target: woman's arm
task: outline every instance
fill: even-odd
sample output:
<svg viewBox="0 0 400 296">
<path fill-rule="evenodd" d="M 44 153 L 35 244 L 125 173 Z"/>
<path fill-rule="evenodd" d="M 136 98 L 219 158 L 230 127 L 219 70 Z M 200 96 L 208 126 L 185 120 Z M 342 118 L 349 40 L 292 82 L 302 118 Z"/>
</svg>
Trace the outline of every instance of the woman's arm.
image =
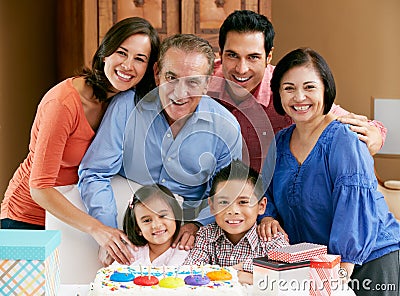
<svg viewBox="0 0 400 296">
<path fill-rule="evenodd" d="M 106 226 L 96 219 L 87 214 L 76 207 L 58 191 L 54 188 L 38 189 L 31 188 L 31 193 L 33 200 L 60 220 L 77 229 L 91 235 L 101 247 L 105 248 L 111 256 L 121 264 L 128 264 L 135 258 L 131 258 L 131 254 L 125 242 L 131 245 L 127 236 L 121 231 L 115 228 Z"/>
<path fill-rule="evenodd" d="M 339 127 L 332 140 L 329 153 L 328 164 L 330 176 L 333 183 L 332 194 L 332 206 L 333 210 L 332 225 L 329 240 L 329 250 L 335 254 L 340 254 L 342 258 L 342 262 L 346 262 L 354 264 L 361 264 L 366 260 L 373 250 L 379 233 L 380 217 L 381 211 L 380 202 L 384 200 L 380 198 L 375 186 L 376 182 L 374 173 L 373 160 L 365 144 L 357 139 L 347 126 L 343 126 Z"/>
</svg>

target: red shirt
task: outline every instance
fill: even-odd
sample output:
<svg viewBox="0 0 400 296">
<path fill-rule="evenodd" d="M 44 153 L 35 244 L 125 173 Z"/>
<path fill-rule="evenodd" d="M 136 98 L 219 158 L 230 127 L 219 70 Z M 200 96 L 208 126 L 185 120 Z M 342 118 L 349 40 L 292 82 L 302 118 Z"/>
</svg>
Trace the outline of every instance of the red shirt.
<svg viewBox="0 0 400 296">
<path fill-rule="evenodd" d="M 231 95 L 226 90 L 226 84 L 225 80 L 219 79 L 213 79 L 210 84 L 208 95 L 215 99 L 229 110 L 237 119 L 240 125 L 243 139 L 242 160 L 257 171 L 261 171 L 262 165 L 274 136 L 276 132 L 292 124 L 291 118 L 287 115 L 283 116 L 278 114 L 275 110 L 272 103 L 272 93 L 270 89 L 270 81 L 274 67 L 270 65 L 266 67 L 263 80 L 257 88 L 253 95 L 238 104 L 233 100 Z M 221 64 L 218 59 L 215 64 L 215 69 L 214 76 L 223 77 Z"/>
</svg>

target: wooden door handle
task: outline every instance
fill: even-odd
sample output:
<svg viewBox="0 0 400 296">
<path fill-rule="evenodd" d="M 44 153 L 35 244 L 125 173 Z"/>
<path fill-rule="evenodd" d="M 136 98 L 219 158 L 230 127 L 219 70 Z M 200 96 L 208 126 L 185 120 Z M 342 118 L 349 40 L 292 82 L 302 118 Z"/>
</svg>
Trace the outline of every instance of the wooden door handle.
<svg viewBox="0 0 400 296">
<path fill-rule="evenodd" d="M 144 0 L 133 0 L 134 3 L 136 7 L 142 7 L 144 4 Z"/>
</svg>

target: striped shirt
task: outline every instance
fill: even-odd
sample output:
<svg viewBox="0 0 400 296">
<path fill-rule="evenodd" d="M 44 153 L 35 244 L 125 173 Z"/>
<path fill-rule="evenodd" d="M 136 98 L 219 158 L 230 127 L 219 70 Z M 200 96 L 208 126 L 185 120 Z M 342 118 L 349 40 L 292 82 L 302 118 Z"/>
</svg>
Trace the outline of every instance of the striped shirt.
<svg viewBox="0 0 400 296">
<path fill-rule="evenodd" d="M 243 262 L 243 270 L 249 272 L 253 273 L 253 258 L 258 257 L 266 256 L 268 251 L 274 249 L 289 245 L 285 240 L 283 234 L 279 233 L 272 241 L 263 241 L 259 239 L 256 230 L 257 225 L 255 223 L 253 226 L 239 242 L 235 245 L 227 238 L 223 230 L 214 222 L 203 227 L 201 227 L 196 236 L 196 240 L 194 248 L 189 253 L 183 264 L 186 265 L 214 264 L 224 267 L 228 267 Z"/>
</svg>

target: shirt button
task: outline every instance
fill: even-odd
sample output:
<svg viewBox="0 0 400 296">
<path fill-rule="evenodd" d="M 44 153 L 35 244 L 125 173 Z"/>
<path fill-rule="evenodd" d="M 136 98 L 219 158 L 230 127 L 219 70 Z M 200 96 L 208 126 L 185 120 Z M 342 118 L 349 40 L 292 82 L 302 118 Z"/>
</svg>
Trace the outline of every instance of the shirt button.
<svg viewBox="0 0 400 296">
<path fill-rule="evenodd" d="M 172 158 L 170 157 L 168 157 L 167 161 L 171 161 Z"/>
<path fill-rule="evenodd" d="M 167 137 L 170 138 L 171 136 L 170 132 L 169 134 L 168 132 Z"/>
<path fill-rule="evenodd" d="M 162 179 L 161 182 L 164 183 L 167 181 L 164 179 Z"/>
</svg>

